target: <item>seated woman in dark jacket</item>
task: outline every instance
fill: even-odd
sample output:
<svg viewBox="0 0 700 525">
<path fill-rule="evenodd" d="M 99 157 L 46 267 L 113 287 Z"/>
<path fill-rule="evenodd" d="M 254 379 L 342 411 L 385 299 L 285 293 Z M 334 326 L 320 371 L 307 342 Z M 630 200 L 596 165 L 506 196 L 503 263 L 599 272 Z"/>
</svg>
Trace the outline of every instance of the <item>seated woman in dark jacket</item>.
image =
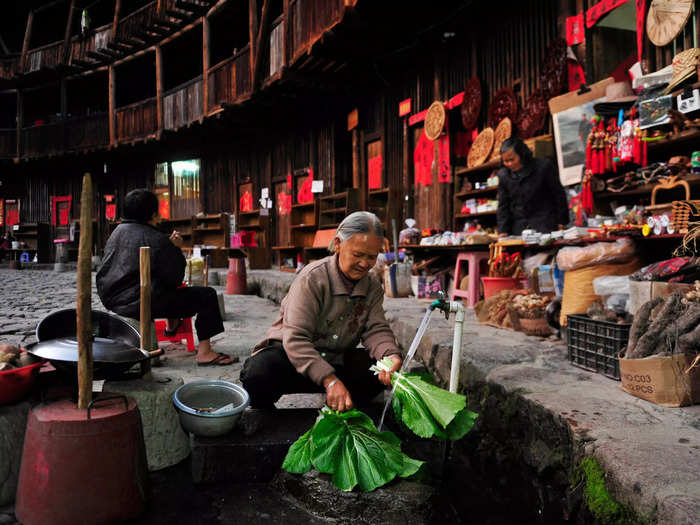
<svg viewBox="0 0 700 525">
<path fill-rule="evenodd" d="M 520 235 L 524 229 L 532 229 L 542 233 L 554 231 L 569 222 L 568 206 L 565 192 L 552 162 L 547 159 L 533 158 L 531 151 L 521 139 L 511 138 L 503 142 L 500 151 L 504 167 L 499 170 L 498 211 L 498 230 L 501 235 Z"/>
<path fill-rule="evenodd" d="M 196 315 L 195 326 L 199 342 L 196 360 L 199 366 L 231 364 L 235 360 L 230 356 L 214 352 L 211 347 L 210 338 L 224 331 L 223 321 L 220 314 L 216 292 L 213 288 L 192 286 L 179 288 L 183 281 L 186 263 L 180 248 L 183 242 L 181 237 L 176 231 L 169 237 L 155 229 L 158 218 L 158 199 L 152 192 L 139 188 L 128 193 L 124 202 L 124 216 L 122 222 L 110 236 L 104 250 L 103 262 L 97 274 L 96 280 L 98 295 L 106 308 L 126 317 L 138 319 L 140 315 L 140 286 L 139 247 L 149 246 L 151 250 L 151 318 L 168 318 L 168 331 L 175 332 L 182 318 Z"/>
</svg>

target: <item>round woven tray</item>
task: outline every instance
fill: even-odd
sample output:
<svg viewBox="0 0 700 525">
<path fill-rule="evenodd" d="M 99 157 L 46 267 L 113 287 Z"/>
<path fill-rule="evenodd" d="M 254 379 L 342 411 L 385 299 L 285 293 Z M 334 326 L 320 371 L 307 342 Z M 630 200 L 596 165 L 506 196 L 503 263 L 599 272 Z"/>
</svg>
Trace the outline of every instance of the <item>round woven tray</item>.
<svg viewBox="0 0 700 525">
<path fill-rule="evenodd" d="M 438 139 L 443 130 L 446 118 L 446 112 L 444 104 L 439 101 L 434 101 L 428 109 L 425 118 L 424 131 L 427 138 L 433 141 Z"/>
<path fill-rule="evenodd" d="M 536 136 L 538 132 L 542 130 L 546 122 L 546 118 L 548 109 L 547 102 L 541 90 L 537 89 L 531 93 L 524 105 L 520 111 L 516 122 L 520 138 L 525 139 Z"/>
<path fill-rule="evenodd" d="M 494 143 L 492 152 L 489 160 L 495 160 L 500 159 L 500 147 L 504 141 L 511 137 L 512 133 L 512 122 L 510 118 L 506 117 L 499 123 L 494 132 Z"/>
<path fill-rule="evenodd" d="M 461 111 L 462 122 L 466 130 L 474 128 L 477 124 L 479 114 L 481 109 L 482 99 L 482 92 L 480 83 L 477 77 L 472 77 L 466 82 L 464 98 L 460 109 Z"/>
<path fill-rule="evenodd" d="M 468 155 L 467 162 L 468 167 L 474 167 L 479 166 L 484 163 L 489 156 L 493 148 L 494 140 L 494 130 L 490 126 L 481 131 L 473 143 Z"/>
</svg>

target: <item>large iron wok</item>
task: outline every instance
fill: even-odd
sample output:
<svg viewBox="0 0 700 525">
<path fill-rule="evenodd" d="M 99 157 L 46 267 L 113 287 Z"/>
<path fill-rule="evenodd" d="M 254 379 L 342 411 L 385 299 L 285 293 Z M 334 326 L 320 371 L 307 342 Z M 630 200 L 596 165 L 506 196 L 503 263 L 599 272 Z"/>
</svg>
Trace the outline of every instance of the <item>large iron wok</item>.
<svg viewBox="0 0 700 525">
<path fill-rule="evenodd" d="M 116 379 L 122 377 L 142 376 L 141 368 L 134 365 L 163 353 L 161 349 L 150 352 L 141 349 L 139 332 L 124 320 L 114 315 L 99 311 L 92 311 L 91 316 L 94 371 L 93 375 L 94 379 Z M 76 309 L 64 309 L 52 313 L 42 319 L 36 327 L 36 337 L 38 342 L 27 347 L 27 352 L 35 356 L 49 360 L 57 370 L 75 373 L 78 360 L 78 351 L 76 313 Z M 132 367 L 136 369 L 133 373 L 126 374 Z"/>
</svg>

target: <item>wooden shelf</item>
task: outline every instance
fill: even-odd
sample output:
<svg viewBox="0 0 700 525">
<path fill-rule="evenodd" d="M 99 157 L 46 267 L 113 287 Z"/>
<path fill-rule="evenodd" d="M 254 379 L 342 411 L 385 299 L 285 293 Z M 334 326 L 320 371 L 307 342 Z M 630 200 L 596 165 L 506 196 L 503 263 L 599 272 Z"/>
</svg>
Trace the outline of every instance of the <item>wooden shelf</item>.
<svg viewBox="0 0 700 525">
<path fill-rule="evenodd" d="M 295 246 L 291 245 L 293 246 L 272 246 L 271 250 L 279 251 L 283 251 L 287 250 L 289 251 L 296 250 L 300 250 L 304 248 L 304 247 L 299 246 Z"/>
<path fill-rule="evenodd" d="M 491 161 L 475 167 L 461 167 L 455 168 L 455 176 L 459 176 L 486 170 L 498 168 L 501 166 L 501 160 L 499 159 L 497 160 Z"/>
<path fill-rule="evenodd" d="M 685 130 L 676 135 L 672 136 L 668 138 L 656 141 L 648 141 L 647 144 L 648 150 L 651 151 L 664 148 L 665 147 L 676 145 L 686 142 L 696 141 L 700 141 L 700 130 Z"/>
<path fill-rule="evenodd" d="M 490 211 L 482 212 L 478 213 L 462 214 L 457 214 L 456 213 L 455 218 L 459 219 L 460 218 L 465 218 L 481 216 L 495 215 L 498 213 L 497 210 L 492 210 Z"/>
<path fill-rule="evenodd" d="M 304 230 L 315 229 L 317 228 L 316 224 L 295 224 L 290 226 L 290 229 L 295 230 Z"/>
<path fill-rule="evenodd" d="M 346 210 L 345 206 L 341 208 L 337 208 L 322 210 L 321 213 L 325 215 L 330 215 L 338 213 L 344 213 Z"/>
<path fill-rule="evenodd" d="M 494 185 L 486 188 L 480 188 L 480 189 L 464 191 L 456 193 L 454 196 L 458 198 L 490 193 L 498 191 L 498 185 Z"/>
<path fill-rule="evenodd" d="M 658 182 L 638 186 L 629 190 L 626 190 L 618 192 L 607 191 L 596 193 L 594 193 L 594 199 L 603 199 L 628 196 L 650 194 L 652 190 L 658 183 Z M 681 179 L 686 181 L 690 184 L 694 184 L 700 182 L 700 174 L 695 174 Z"/>
<path fill-rule="evenodd" d="M 375 195 L 388 194 L 389 192 L 389 188 L 387 187 L 388 188 L 383 188 L 379 189 L 369 190 L 369 195 Z"/>
<path fill-rule="evenodd" d="M 315 203 L 314 201 L 310 201 L 312 202 L 304 203 L 300 203 L 292 205 L 292 208 L 296 209 L 301 208 L 309 207 L 313 207 Z"/>
</svg>

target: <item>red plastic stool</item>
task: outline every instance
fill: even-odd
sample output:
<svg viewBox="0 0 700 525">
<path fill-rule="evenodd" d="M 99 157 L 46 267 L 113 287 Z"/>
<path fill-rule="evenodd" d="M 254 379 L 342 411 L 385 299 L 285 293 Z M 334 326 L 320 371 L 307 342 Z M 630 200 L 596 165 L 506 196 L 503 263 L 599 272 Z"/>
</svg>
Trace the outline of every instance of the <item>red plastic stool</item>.
<svg viewBox="0 0 700 525">
<path fill-rule="evenodd" d="M 195 345 L 191 318 L 183 318 L 183 319 L 174 336 L 167 336 L 165 332 L 167 325 L 167 320 L 155 320 L 156 334 L 158 342 L 171 341 L 169 342 L 181 343 L 183 339 L 186 341 L 188 352 L 194 352 L 196 349 Z"/>
<path fill-rule="evenodd" d="M 457 297 L 467 298 L 468 306 L 472 307 L 477 303 L 480 297 L 480 265 L 482 261 L 489 259 L 489 252 L 482 252 L 475 251 L 471 252 L 459 252 L 457 256 L 451 298 L 453 301 Z M 459 290 L 460 283 L 464 275 L 462 263 L 468 262 L 468 270 L 469 284 L 468 291 Z"/>
</svg>

